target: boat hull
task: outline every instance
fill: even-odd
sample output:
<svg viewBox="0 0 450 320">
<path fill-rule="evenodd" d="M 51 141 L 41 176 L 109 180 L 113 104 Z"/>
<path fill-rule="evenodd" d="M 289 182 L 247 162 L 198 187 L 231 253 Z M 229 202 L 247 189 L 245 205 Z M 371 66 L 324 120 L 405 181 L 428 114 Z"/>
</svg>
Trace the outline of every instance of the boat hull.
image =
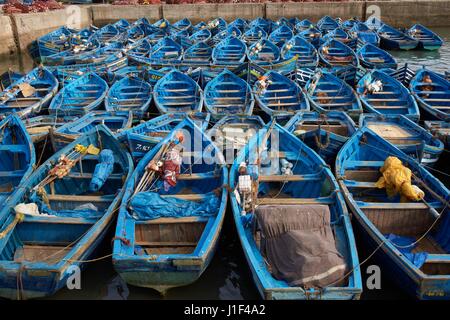
<svg viewBox="0 0 450 320">
<path fill-rule="evenodd" d="M 385 249 L 385 246 L 383 246 L 374 253 L 374 259 L 379 262 L 379 266 L 381 270 L 385 270 L 384 273 L 400 288 L 412 297 L 422 300 L 448 300 L 450 295 L 450 281 L 443 283 L 438 279 L 434 280 L 419 279 L 413 276 L 407 266 L 400 261 L 399 257 Z M 376 237 L 372 230 L 359 215 L 355 213 L 357 210 L 348 200 L 347 203 L 350 209 L 354 214 L 352 218 L 356 233 L 361 235 L 362 241 L 369 252 L 372 252 L 381 245 L 381 240 Z M 343 183 L 340 182 L 341 188 Z"/>
</svg>

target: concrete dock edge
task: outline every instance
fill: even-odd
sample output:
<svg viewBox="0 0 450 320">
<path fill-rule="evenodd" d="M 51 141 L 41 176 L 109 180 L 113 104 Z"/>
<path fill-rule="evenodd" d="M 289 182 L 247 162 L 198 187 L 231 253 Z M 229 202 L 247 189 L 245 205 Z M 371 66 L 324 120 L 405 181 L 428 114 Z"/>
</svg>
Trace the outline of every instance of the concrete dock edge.
<svg viewBox="0 0 450 320">
<path fill-rule="evenodd" d="M 67 6 L 66 9 L 39 13 L 4 15 L 0 15 L 0 56 L 10 56 L 25 50 L 33 40 L 63 25 L 80 28 L 93 24 L 99 26 L 116 21 L 121 18 L 133 21 L 144 16 L 152 22 L 164 18 L 173 21 L 188 17 L 194 23 L 205 21 L 218 17 L 222 17 L 229 22 L 238 17 L 249 19 L 264 17 L 276 20 L 281 17 L 289 17 L 307 18 L 315 22 L 325 15 L 347 19 L 353 17 L 365 19 L 378 11 L 382 20 L 396 27 L 406 27 L 416 23 L 420 23 L 430 27 L 450 26 L 450 0 L 398 0 L 394 1 L 373 1 L 274 3 L 198 4 L 168 5 L 145 5 L 141 6 L 129 5 L 101 5 Z"/>
</svg>

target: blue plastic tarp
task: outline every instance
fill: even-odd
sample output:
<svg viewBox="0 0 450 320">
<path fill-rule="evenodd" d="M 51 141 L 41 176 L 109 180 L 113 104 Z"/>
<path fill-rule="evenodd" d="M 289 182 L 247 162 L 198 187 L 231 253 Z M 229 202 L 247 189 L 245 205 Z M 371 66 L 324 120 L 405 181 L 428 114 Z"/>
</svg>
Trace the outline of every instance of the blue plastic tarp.
<svg viewBox="0 0 450 320">
<path fill-rule="evenodd" d="M 140 192 L 133 197 L 130 203 L 130 207 L 134 212 L 133 216 L 137 219 L 142 220 L 149 220 L 164 217 L 176 217 L 199 216 L 215 216 L 218 211 L 220 204 L 219 198 L 212 192 L 205 194 L 203 199 L 200 201 L 192 201 L 180 199 L 169 196 L 161 197 L 158 193 L 152 192 Z"/>
<path fill-rule="evenodd" d="M 410 237 L 406 237 L 400 236 L 393 234 L 389 234 L 385 237 L 393 243 L 400 252 L 418 268 L 422 267 L 428 256 L 427 252 L 412 253 L 412 251 L 415 247 L 415 245 L 411 245 L 417 240 Z"/>
<path fill-rule="evenodd" d="M 99 162 L 96 166 L 93 175 L 92 179 L 90 183 L 89 190 L 94 192 L 99 190 L 104 184 L 111 173 L 112 173 L 114 165 L 114 155 L 111 149 L 103 149 L 99 155 Z"/>
</svg>

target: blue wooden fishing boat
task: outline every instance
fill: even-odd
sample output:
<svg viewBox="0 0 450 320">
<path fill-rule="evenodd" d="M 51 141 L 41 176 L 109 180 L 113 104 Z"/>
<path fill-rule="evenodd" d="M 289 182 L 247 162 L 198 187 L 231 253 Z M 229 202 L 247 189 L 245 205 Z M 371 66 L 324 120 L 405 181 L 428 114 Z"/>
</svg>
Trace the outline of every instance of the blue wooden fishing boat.
<svg viewBox="0 0 450 320">
<path fill-rule="evenodd" d="M 376 31 L 370 29 L 365 23 L 359 22 L 358 22 L 348 31 L 350 35 L 354 38 L 358 40 L 358 42 L 365 44 L 371 44 L 378 47 L 380 44 L 380 38 L 377 33 Z"/>
<path fill-rule="evenodd" d="M 92 40 L 79 44 L 71 45 L 68 49 L 49 56 L 41 57 L 41 63 L 48 65 L 69 65 L 74 64 L 81 60 L 87 56 L 89 56 L 95 52 L 99 51 L 101 46 L 100 42 L 96 39 L 92 37 Z"/>
<path fill-rule="evenodd" d="M 450 81 L 445 79 L 436 73 L 426 68 L 422 68 L 416 72 L 416 74 L 410 83 L 410 90 L 419 104 L 419 105 L 430 119 L 437 119 L 446 121 L 450 119 Z"/>
<path fill-rule="evenodd" d="M 127 30 L 130 26 L 130 23 L 125 19 L 120 19 L 120 20 L 116 22 L 113 24 L 111 24 L 119 30 L 119 32 L 123 32 Z"/>
<path fill-rule="evenodd" d="M 291 29 L 295 26 L 291 25 L 291 23 L 289 19 L 285 17 L 282 17 L 278 19 L 275 23 L 275 28 L 277 28 L 283 25 L 285 25 Z"/>
<path fill-rule="evenodd" d="M 331 111 L 345 111 L 352 119 L 357 120 L 362 112 L 362 108 L 361 103 L 352 87 L 351 87 L 344 81 L 329 72 L 323 71 L 318 72 L 307 82 L 305 87 L 308 99 L 310 100 L 310 106 L 320 113 L 327 113 Z"/>
<path fill-rule="evenodd" d="M 414 49 L 419 45 L 419 41 L 396 29 L 386 24 L 382 25 L 377 31 L 380 38 L 380 44 L 384 49 L 393 50 L 409 50 Z"/>
<path fill-rule="evenodd" d="M 263 39 L 254 43 L 248 47 L 247 52 L 247 56 L 249 61 L 256 64 L 260 66 L 267 66 L 276 63 L 280 60 L 281 55 L 279 47 L 275 44 L 269 40 Z"/>
<path fill-rule="evenodd" d="M 106 74 L 102 74 L 102 75 L 109 85 L 113 85 L 116 82 L 128 77 L 132 78 L 147 79 L 148 77 L 148 73 L 146 68 L 141 66 L 127 66 L 117 70 L 111 69 L 106 71 Z"/>
<path fill-rule="evenodd" d="M 207 24 L 203 21 L 202 21 L 198 23 L 192 27 L 192 34 L 198 31 L 203 29 L 207 29 Z"/>
<path fill-rule="evenodd" d="M 189 30 L 192 26 L 192 25 L 191 21 L 187 18 L 184 18 L 178 21 L 171 25 L 176 29 L 180 30 L 184 30 L 189 31 Z"/>
<path fill-rule="evenodd" d="M 184 30 L 171 35 L 170 37 L 176 42 L 182 46 L 183 50 L 184 50 L 190 47 L 195 43 L 189 39 L 188 31 Z"/>
<path fill-rule="evenodd" d="M 346 21 L 342 22 L 341 27 L 346 31 L 348 31 L 352 29 L 353 28 L 355 24 L 360 23 L 359 19 L 354 17 L 353 18 L 345 20 Z"/>
<path fill-rule="evenodd" d="M 232 21 L 232 22 L 227 25 L 230 27 L 235 27 L 239 29 L 242 33 L 247 29 L 248 29 L 248 24 L 246 20 L 241 18 L 238 18 Z"/>
<path fill-rule="evenodd" d="M 297 27 L 295 26 L 301 22 L 301 20 L 297 17 L 292 17 L 288 19 L 290 25 L 292 30 L 293 30 L 295 34 L 296 32 L 295 27 Z"/>
<path fill-rule="evenodd" d="M 137 26 L 131 26 L 128 30 L 127 28 L 126 32 L 128 39 L 126 39 L 130 42 L 131 41 L 137 41 L 147 36 L 145 32 L 140 26 L 136 25 Z"/>
<path fill-rule="evenodd" d="M 199 128 L 206 132 L 210 118 L 210 113 L 191 113 L 187 114 L 179 113 L 175 113 L 171 114 L 167 113 L 135 126 L 121 132 L 117 134 L 118 139 L 127 146 L 136 164 L 148 151 L 149 151 L 160 142 L 178 125 L 188 116 Z"/>
<path fill-rule="evenodd" d="M 93 35 L 97 29 L 95 27 L 91 26 L 90 27 L 84 28 L 72 34 L 70 38 L 70 44 L 73 45 L 79 45 L 90 41 L 92 39 L 90 39 Z"/>
<path fill-rule="evenodd" d="M 321 60 L 325 65 L 326 67 L 331 68 L 336 71 L 345 68 L 351 67 L 356 68 L 359 66 L 359 62 L 358 58 L 353 50 L 345 44 L 337 40 L 331 39 L 323 44 L 319 49 L 319 55 Z"/>
<path fill-rule="evenodd" d="M 58 117 L 54 115 L 42 115 L 23 119 L 24 124 L 28 133 L 30 136 L 33 143 L 36 144 L 45 140 L 48 139 L 48 135 L 51 130 L 55 130 L 66 123 L 78 119 L 78 117 L 69 116 L 67 117 Z"/>
<path fill-rule="evenodd" d="M 199 85 L 189 76 L 177 70 L 173 70 L 158 81 L 154 87 L 154 92 L 153 92 L 155 104 L 160 113 L 177 113 L 181 112 L 185 113 L 196 112 L 201 112 L 203 105 L 203 93 Z"/>
<path fill-rule="evenodd" d="M 40 58 L 54 54 L 68 49 L 70 45 L 69 40 L 74 31 L 64 26 L 63 26 L 43 36 L 32 42 L 29 48 L 29 52 L 32 58 L 36 61 L 40 61 Z"/>
<path fill-rule="evenodd" d="M 362 66 L 369 69 L 393 69 L 393 70 L 397 69 L 398 65 L 395 59 L 391 54 L 376 46 L 372 44 L 368 43 L 359 49 L 356 53 Z"/>
<path fill-rule="evenodd" d="M 206 26 L 211 31 L 212 35 L 213 36 L 226 29 L 228 25 L 226 21 L 222 18 L 220 17 L 218 18 L 217 18 L 208 22 Z"/>
<path fill-rule="evenodd" d="M 146 38 L 140 39 L 127 46 L 125 50 L 127 55 L 139 56 L 148 57 L 151 51 L 152 47 L 152 42 L 147 36 Z"/>
<path fill-rule="evenodd" d="M 280 48 L 284 45 L 285 42 L 292 38 L 294 34 L 291 28 L 285 24 L 281 24 L 281 25 L 269 34 L 268 40 L 272 42 Z"/>
<path fill-rule="evenodd" d="M 384 115 L 403 115 L 415 122 L 419 121 L 420 115 L 418 106 L 414 98 L 403 84 L 394 78 L 379 70 L 373 70 L 373 71 L 366 73 L 358 82 L 356 90 L 363 105 L 367 112 Z"/>
<path fill-rule="evenodd" d="M 250 28 L 254 27 L 258 27 L 262 28 L 268 35 L 272 30 L 272 25 L 271 21 L 265 19 L 261 17 L 257 17 L 257 18 L 251 21 L 249 25 Z"/>
<path fill-rule="evenodd" d="M 206 110 L 216 119 L 228 115 L 252 115 L 254 104 L 254 96 L 248 83 L 227 69 L 226 69 L 210 81 L 207 84 L 204 90 L 205 104 Z"/>
<path fill-rule="evenodd" d="M 49 113 L 61 116 L 73 115 L 78 116 L 83 115 L 99 107 L 103 102 L 109 88 L 106 82 L 99 76 L 95 73 L 89 73 L 71 82 L 66 86 L 61 89 L 52 101 L 49 107 Z"/>
<path fill-rule="evenodd" d="M 239 38 L 243 35 L 239 28 L 231 26 L 228 26 L 227 28 L 223 30 L 218 33 L 208 41 L 208 44 L 213 47 L 214 47 L 223 40 L 229 37 L 232 37 Z"/>
<path fill-rule="evenodd" d="M 434 137 L 431 133 L 402 115 L 396 115 L 364 114 L 360 116 L 359 124 L 360 128 L 365 126 L 381 137 L 394 145 L 406 154 L 420 162 L 425 166 L 431 167 L 435 165 L 444 149 L 444 145 L 439 139 Z"/>
<path fill-rule="evenodd" d="M 16 114 L 11 114 L 0 121 L 0 127 L 2 134 L 0 144 L 0 155 L 2 160 L 0 164 L 0 201 L 4 204 L 17 189 L 20 184 L 27 179 L 34 169 L 36 163 L 36 159 L 34 146 L 30 136 L 27 132 L 23 123 Z M 0 234 L 2 234 L 2 228 L 0 228 Z"/>
<path fill-rule="evenodd" d="M 169 30 L 171 28 L 171 24 L 170 23 L 167 19 L 163 18 L 152 24 L 152 26 L 153 26 L 160 29 L 165 30 Z"/>
<path fill-rule="evenodd" d="M 300 140 L 277 124 L 270 123 L 256 134 L 239 154 L 230 170 L 231 204 L 238 235 L 255 284 L 261 296 L 265 299 L 331 300 L 358 299 L 362 291 L 361 275 L 358 266 L 359 262 L 352 228 L 343 197 L 339 191 L 337 183 L 328 167 L 320 157 Z M 314 252 L 323 251 L 340 258 L 324 263 L 309 258 L 309 247 L 314 248 Z M 335 235 L 327 240 L 319 235 L 318 228 Z M 251 188 L 245 188 L 244 180 L 248 180 Z M 309 234 L 308 240 L 296 233 Z M 317 224 L 307 219 L 320 219 Z M 317 280 L 323 283 L 315 286 Z M 290 174 L 285 174 L 287 167 Z M 279 255 L 280 261 L 274 255 Z"/>
<path fill-rule="evenodd" d="M 108 111 L 93 111 L 77 119 L 63 125 L 50 132 L 50 136 L 53 150 L 58 151 L 62 149 L 82 135 L 91 131 L 99 125 L 105 126 L 115 135 L 131 127 L 133 118 L 131 112 L 123 112 L 119 113 Z"/>
<path fill-rule="evenodd" d="M 319 56 L 315 47 L 302 36 L 295 36 L 285 43 L 281 50 L 281 55 L 282 59 L 290 59 L 298 55 L 297 62 L 297 67 L 301 69 L 308 69 L 315 70 L 319 63 Z"/>
<path fill-rule="evenodd" d="M 272 118 L 276 118 L 278 122 L 282 122 L 290 118 L 299 111 L 309 111 L 309 102 L 301 88 L 293 81 L 275 71 L 266 72 L 261 79 L 254 84 L 253 89 L 254 95 L 259 107 Z"/>
<path fill-rule="evenodd" d="M 157 64 L 161 64 L 179 61 L 181 60 L 183 52 L 182 46 L 171 38 L 169 37 L 164 37 L 157 42 L 153 47 L 150 53 L 150 62 Z"/>
<path fill-rule="evenodd" d="M 111 225 L 115 221 L 116 213 L 125 185 L 133 167 L 131 157 L 106 128 L 100 126 L 52 156 L 21 184 L 21 188 L 10 199 L 0 212 L 1 229 L 5 234 L 0 241 L 0 296 L 12 299 L 28 299 L 49 296 L 66 287 L 69 277 L 73 275 L 74 267 L 81 268 L 87 267 L 85 262 L 93 257 Z M 73 166 L 65 163 L 64 158 L 75 161 Z"/>
<path fill-rule="evenodd" d="M 253 115 L 251 116 L 225 116 L 215 123 L 211 130 L 208 131 L 208 135 L 212 138 L 217 147 L 222 151 L 227 165 L 232 165 L 237 154 L 259 130 L 263 128 L 266 125 L 260 116 Z"/>
<path fill-rule="evenodd" d="M 9 70 L 0 75 L 0 90 L 2 91 L 4 90 L 12 84 L 23 77 L 24 75 L 20 73 L 12 71 L 13 70 Z"/>
<path fill-rule="evenodd" d="M 121 34 L 118 28 L 111 24 L 108 24 L 96 31 L 92 37 L 93 38 L 97 39 L 100 43 L 105 45 L 109 43 L 113 43 L 119 39 L 121 35 Z"/>
<path fill-rule="evenodd" d="M 417 48 L 421 49 L 430 50 L 438 50 L 443 44 L 443 40 L 435 33 L 429 29 L 420 24 L 414 24 L 411 28 L 407 30 L 407 34 L 411 37 L 419 42 Z"/>
<path fill-rule="evenodd" d="M 376 15 L 373 15 L 369 17 L 364 23 L 365 24 L 369 27 L 369 29 L 376 31 L 380 29 L 384 24 Z"/>
<path fill-rule="evenodd" d="M 206 42 L 207 42 L 211 39 L 212 35 L 210 30 L 205 28 L 206 29 L 201 29 L 192 34 L 189 38 L 189 39 L 195 43 Z"/>
<path fill-rule="evenodd" d="M 242 35 L 242 39 L 247 45 L 251 45 L 264 39 L 267 39 L 268 35 L 266 31 L 262 28 L 258 26 L 255 26 L 250 28 Z"/>
<path fill-rule="evenodd" d="M 183 63 L 191 64 L 198 65 L 196 64 L 202 65 L 206 65 L 210 63 L 213 49 L 207 44 L 204 42 L 198 42 L 190 47 L 184 51 L 183 58 Z"/>
<path fill-rule="evenodd" d="M 135 118 L 141 119 L 145 116 L 149 109 L 152 98 L 152 88 L 150 84 L 144 80 L 136 77 L 124 77 L 124 78 L 116 82 L 112 85 L 105 98 L 105 109 L 108 111 L 113 111 L 117 113 L 122 112 L 128 113 L 130 110 Z"/>
<path fill-rule="evenodd" d="M 304 38 L 309 42 L 316 48 L 320 48 L 319 47 L 321 43 L 321 34 L 320 30 L 313 26 L 311 27 L 298 33 L 298 35 L 303 37 Z"/>
<path fill-rule="evenodd" d="M 219 65 L 237 65 L 241 63 L 245 60 L 247 47 L 243 41 L 235 37 L 231 36 L 226 38 L 219 43 L 215 46 L 212 52 L 212 60 L 214 64 Z"/>
<path fill-rule="evenodd" d="M 117 57 L 122 56 L 122 50 L 125 48 L 121 42 L 113 42 L 97 49 L 95 49 L 91 52 L 87 52 L 77 55 L 73 58 L 71 62 L 81 65 L 86 64 L 91 64 L 98 63 L 107 62 Z"/>
<path fill-rule="evenodd" d="M 333 30 L 332 30 L 326 34 L 321 38 L 321 42 L 323 43 L 331 39 L 337 40 L 341 42 L 346 44 L 347 46 L 351 46 L 350 43 L 355 41 L 353 40 L 347 32 L 343 28 L 339 27 Z"/>
<path fill-rule="evenodd" d="M 439 138 L 444 144 L 444 148 L 449 151 L 450 147 L 450 122 L 444 121 L 424 121 L 424 127 L 434 136 Z"/>
<path fill-rule="evenodd" d="M 332 111 L 327 113 L 309 112 L 301 111 L 291 118 L 285 126 L 285 129 L 301 140 L 323 158 L 326 163 L 330 163 L 334 162 L 337 154 L 346 141 L 356 132 L 356 124 L 345 112 L 339 111 Z"/>
<path fill-rule="evenodd" d="M 295 30 L 297 33 L 301 33 L 301 32 L 309 29 L 312 27 L 314 27 L 314 25 L 311 21 L 307 19 L 304 19 L 300 21 L 295 25 Z"/>
<path fill-rule="evenodd" d="M 3 90 L 0 94 L 0 114 L 9 114 L 16 112 L 18 116 L 23 117 L 39 113 L 42 110 L 47 107 L 51 100 L 58 90 L 58 81 L 52 73 L 46 67 L 37 67 L 19 79 L 15 81 Z"/>
<path fill-rule="evenodd" d="M 368 250 L 373 250 L 375 260 L 389 277 L 398 284 L 399 288 L 420 299 L 448 299 L 450 294 L 450 276 L 446 267 L 450 261 L 449 248 L 449 218 L 448 209 L 449 190 L 419 163 L 367 128 L 362 128 L 350 138 L 338 154 L 336 162 L 336 177 L 354 217 L 355 226 L 360 230 L 361 238 L 365 243 Z M 396 157 L 412 171 L 412 183 L 421 189 L 426 194 L 423 201 L 405 201 L 398 195 L 389 198 L 385 190 L 377 187 L 376 182 L 382 175 L 380 171 L 389 156 Z M 395 162 L 394 158 L 388 160 Z"/>
<path fill-rule="evenodd" d="M 105 74 L 108 72 L 113 72 L 127 66 L 128 62 L 128 57 L 123 55 L 120 51 L 112 54 L 106 59 L 100 62 L 80 64 L 70 65 L 58 66 L 52 70 L 55 75 L 62 85 L 64 86 L 75 80 L 80 78 L 89 73 L 94 72 L 100 74 Z"/>
<path fill-rule="evenodd" d="M 318 28 L 324 35 L 333 30 L 341 26 L 340 25 L 335 19 L 334 19 L 329 16 L 324 16 L 317 22 L 317 26 Z"/>
<path fill-rule="evenodd" d="M 224 186 L 228 181 L 228 173 L 220 151 L 199 127 L 195 126 L 191 119 L 186 119 L 159 144 L 144 156 L 137 166 L 131 180 L 127 183 L 118 218 L 112 257 L 114 268 L 125 281 L 131 285 L 155 289 L 163 294 L 171 288 L 190 284 L 196 281 L 208 266 L 215 252 L 225 215 L 227 200 L 227 190 Z M 184 147 L 179 153 L 182 158 L 180 169 L 181 174 L 177 175 L 175 184 L 168 189 L 162 186 L 168 182 L 157 172 L 148 171 L 147 167 L 150 163 L 162 161 L 164 163 L 171 161 L 168 154 L 178 154 L 178 147 Z M 191 150 L 188 146 L 199 144 L 195 137 L 200 137 L 199 150 Z M 185 140 L 173 147 L 181 131 Z M 208 148 L 208 156 L 200 155 Z"/>
</svg>

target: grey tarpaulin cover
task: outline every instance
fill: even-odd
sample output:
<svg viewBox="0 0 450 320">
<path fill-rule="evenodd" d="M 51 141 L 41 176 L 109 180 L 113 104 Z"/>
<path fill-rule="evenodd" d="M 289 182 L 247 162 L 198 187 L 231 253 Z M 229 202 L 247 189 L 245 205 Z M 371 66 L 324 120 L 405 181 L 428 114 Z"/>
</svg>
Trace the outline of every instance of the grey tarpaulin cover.
<svg viewBox="0 0 450 320">
<path fill-rule="evenodd" d="M 333 234 L 330 225 L 330 214 L 328 206 L 324 205 L 265 205 L 257 207 L 256 212 L 257 221 L 261 229 L 261 251 L 269 263 L 273 276 L 278 279 L 286 281 L 290 286 L 323 287 L 336 281 L 344 275 L 346 270 L 345 261 L 337 250 Z"/>
</svg>

